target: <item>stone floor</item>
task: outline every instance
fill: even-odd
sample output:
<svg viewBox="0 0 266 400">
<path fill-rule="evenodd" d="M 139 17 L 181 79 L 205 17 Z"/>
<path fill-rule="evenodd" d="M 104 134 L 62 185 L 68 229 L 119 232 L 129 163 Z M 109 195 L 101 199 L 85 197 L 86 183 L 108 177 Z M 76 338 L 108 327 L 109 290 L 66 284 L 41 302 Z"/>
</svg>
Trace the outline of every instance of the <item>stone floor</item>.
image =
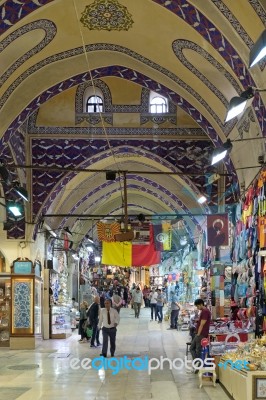
<svg viewBox="0 0 266 400">
<path fill-rule="evenodd" d="M 91 349 L 87 343 L 82 344 L 78 342 L 79 337 L 75 331 L 69 339 L 40 341 L 35 350 L 11 350 L 4 348 L 0 348 L 0 400 L 60 400 L 64 399 L 79 400 L 146 400 L 150 399 L 159 400 L 228 400 L 229 398 L 220 386 L 213 387 L 211 381 L 205 381 L 202 389 L 198 389 L 198 377 L 194 374 L 188 374 L 185 368 L 178 370 L 169 368 L 169 362 L 164 363 L 163 369 L 152 370 L 149 375 L 147 369 L 142 371 L 123 369 L 113 376 L 111 369 L 96 371 L 98 370 L 86 368 L 85 358 L 93 359 L 100 356 L 101 348 Z M 168 322 L 158 323 L 150 320 L 149 309 L 143 308 L 139 319 L 135 319 L 132 309 L 121 309 L 121 321 L 118 329 L 116 358 L 122 358 L 126 355 L 132 362 L 134 358 L 147 356 L 153 358 L 167 357 L 171 360 L 178 358 L 184 359 L 188 333 L 174 330 L 166 330 L 169 326 Z M 80 364 L 83 359 L 84 369 Z M 137 369 L 139 364 L 135 364 Z"/>
</svg>

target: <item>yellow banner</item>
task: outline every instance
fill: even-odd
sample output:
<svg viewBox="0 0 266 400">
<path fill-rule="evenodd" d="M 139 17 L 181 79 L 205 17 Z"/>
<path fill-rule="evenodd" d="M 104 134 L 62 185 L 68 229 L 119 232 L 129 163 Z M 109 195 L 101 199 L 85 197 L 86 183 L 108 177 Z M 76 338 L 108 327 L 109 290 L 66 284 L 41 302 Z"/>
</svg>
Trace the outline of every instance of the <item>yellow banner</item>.
<svg viewBox="0 0 266 400">
<path fill-rule="evenodd" d="M 163 243 L 163 250 L 171 250 L 172 236 L 172 227 L 170 222 L 163 222 L 162 225 L 162 231 L 165 236 L 165 239 Z"/>
<path fill-rule="evenodd" d="M 127 267 L 132 265 L 132 243 L 130 242 L 104 242 L 103 240 L 102 245 L 103 243 L 102 254 L 102 264 L 104 264 L 116 266 L 123 266 Z"/>
</svg>

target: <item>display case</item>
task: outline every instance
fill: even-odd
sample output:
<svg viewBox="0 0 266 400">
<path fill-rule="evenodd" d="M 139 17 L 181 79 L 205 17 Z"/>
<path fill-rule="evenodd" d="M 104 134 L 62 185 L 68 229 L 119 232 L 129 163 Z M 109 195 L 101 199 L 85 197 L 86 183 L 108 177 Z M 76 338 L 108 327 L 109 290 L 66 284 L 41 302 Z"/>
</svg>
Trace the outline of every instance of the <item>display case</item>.
<svg viewBox="0 0 266 400">
<path fill-rule="evenodd" d="M 51 330 L 50 337 L 53 339 L 64 339 L 70 336 L 71 336 L 71 321 L 70 308 L 66 306 L 60 305 L 52 305 L 51 308 Z"/>
<path fill-rule="evenodd" d="M 35 331 L 35 335 L 37 335 L 37 336 L 42 334 L 42 280 L 37 278 L 35 278 L 35 289 L 34 293 L 35 297 L 34 308 L 34 317 Z"/>
<path fill-rule="evenodd" d="M 258 396 L 259 389 L 259 385 L 262 381 L 266 387 L 266 371 L 252 371 L 234 370 L 229 366 L 225 369 L 219 366 L 219 378 L 220 382 L 224 387 L 230 395 L 233 400 L 254 400 L 265 399 L 265 395 Z"/>
<path fill-rule="evenodd" d="M 10 345 L 10 312 L 11 292 L 11 282 L 10 277 L 0 275 L 0 347 L 9 347 Z"/>
</svg>

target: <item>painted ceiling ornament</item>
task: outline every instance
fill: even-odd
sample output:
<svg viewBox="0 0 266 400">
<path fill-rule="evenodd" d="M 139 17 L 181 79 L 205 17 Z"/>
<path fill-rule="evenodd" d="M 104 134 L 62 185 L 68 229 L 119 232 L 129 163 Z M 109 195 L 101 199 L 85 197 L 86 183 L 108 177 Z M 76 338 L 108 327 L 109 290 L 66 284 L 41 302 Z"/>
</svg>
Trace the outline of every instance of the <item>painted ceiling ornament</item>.
<svg viewBox="0 0 266 400">
<path fill-rule="evenodd" d="M 92 30 L 109 30 L 107 31 L 116 30 L 127 30 L 132 27 L 134 21 L 132 19 L 130 14 L 125 6 L 119 4 L 117 0 L 96 0 L 90 5 L 85 7 L 85 9 L 80 20 L 84 26 Z"/>
</svg>

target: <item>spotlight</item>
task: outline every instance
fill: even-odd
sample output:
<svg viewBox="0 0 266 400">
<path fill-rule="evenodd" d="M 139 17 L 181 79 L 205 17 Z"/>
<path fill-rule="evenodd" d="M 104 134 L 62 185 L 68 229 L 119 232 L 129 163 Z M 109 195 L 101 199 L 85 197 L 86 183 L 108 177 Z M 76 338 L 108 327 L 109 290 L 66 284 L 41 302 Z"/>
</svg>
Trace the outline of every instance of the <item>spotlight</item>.
<svg viewBox="0 0 266 400">
<path fill-rule="evenodd" d="M 7 208 L 13 215 L 13 216 L 17 217 L 22 216 L 21 207 L 21 206 L 15 203 L 11 202 L 10 202 L 8 203 L 7 204 Z"/>
<path fill-rule="evenodd" d="M 249 68 L 253 67 L 256 64 L 266 55 L 266 31 L 265 29 L 254 44 L 250 51 L 249 62 Z"/>
<path fill-rule="evenodd" d="M 57 238 L 57 233 L 53 230 L 51 230 L 49 231 L 52 236 L 56 238 Z"/>
<path fill-rule="evenodd" d="M 64 230 L 65 232 L 71 235 L 72 235 L 72 233 L 67 226 L 66 228 L 65 226 Z"/>
<path fill-rule="evenodd" d="M 203 194 L 202 196 L 197 199 L 199 200 L 197 200 L 199 204 L 202 204 L 206 202 L 207 200 L 207 199 Z"/>
<path fill-rule="evenodd" d="M 88 235 L 85 235 L 85 237 L 87 240 L 89 242 L 93 244 L 94 244 L 94 242 L 92 238 Z"/>
<path fill-rule="evenodd" d="M 18 182 L 14 182 L 13 187 L 13 188 L 15 191 L 23 200 L 28 201 L 29 201 L 28 194 L 27 190 L 20 186 Z"/>
<path fill-rule="evenodd" d="M 231 139 L 227 139 L 226 143 L 224 143 L 222 147 L 214 149 L 212 156 L 212 160 L 211 165 L 213 165 L 220 161 L 220 160 L 224 159 L 227 154 L 229 154 L 232 148 L 232 144 L 230 140 Z"/>
<path fill-rule="evenodd" d="M 144 222 L 145 220 L 145 216 L 143 214 L 139 214 L 137 217 L 139 222 Z"/>
<path fill-rule="evenodd" d="M 247 108 L 252 104 L 253 99 L 256 92 L 262 92 L 266 91 L 266 89 L 261 89 L 254 87 L 248 87 L 248 89 L 243 92 L 242 92 L 240 96 L 233 97 L 230 101 L 227 113 L 225 120 L 225 122 L 227 122 L 240 114 Z"/>
<path fill-rule="evenodd" d="M 246 91 L 242 92 L 240 96 L 233 97 L 230 101 L 227 113 L 225 120 L 225 122 L 227 122 L 240 114 L 249 106 L 250 106 L 253 100 L 254 94 L 254 89 L 250 86 Z"/>
</svg>

